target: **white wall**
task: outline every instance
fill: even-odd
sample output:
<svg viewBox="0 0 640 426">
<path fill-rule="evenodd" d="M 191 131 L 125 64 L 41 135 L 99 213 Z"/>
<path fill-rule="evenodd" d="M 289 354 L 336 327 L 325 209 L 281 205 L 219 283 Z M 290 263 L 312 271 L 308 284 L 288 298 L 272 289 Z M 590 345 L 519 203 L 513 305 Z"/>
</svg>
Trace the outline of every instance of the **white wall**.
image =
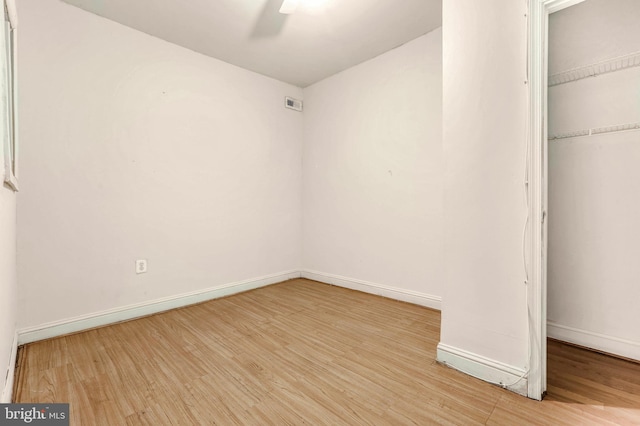
<svg viewBox="0 0 640 426">
<path fill-rule="evenodd" d="M 16 250 L 16 197 L 13 191 L 1 186 L 0 191 L 0 392 L 2 396 L 0 402 L 4 402 L 8 395 L 4 393 L 10 391 L 11 383 L 7 384 L 7 369 L 12 369 L 11 356 L 14 349 L 14 338 L 16 330 L 17 312 Z"/>
<path fill-rule="evenodd" d="M 640 3 L 636 0 L 587 0 L 581 3 L 550 15 L 549 40 L 551 44 L 549 52 L 549 74 L 554 74 L 635 52 L 639 52 L 640 26 L 637 21 L 640 14 Z"/>
<path fill-rule="evenodd" d="M 442 240 L 443 217 L 442 194 L 443 164 L 441 139 L 442 115 L 442 30 L 438 29 L 389 52 L 324 80 L 305 89 L 303 194 L 303 265 L 305 270 L 317 272 L 309 276 L 314 278 L 439 307 L 439 298 L 444 290 Z"/>
<path fill-rule="evenodd" d="M 20 48 L 22 157 L 21 162 L 21 194 L 18 207 L 18 238 L 20 297 L 19 327 L 31 327 L 129 305 L 300 268 L 302 114 L 283 108 L 285 95 L 301 98 L 302 90 L 167 43 L 57 1 L 25 0 L 18 2 L 21 23 Z M 149 273 L 135 275 L 134 260 L 148 258 Z"/>
<path fill-rule="evenodd" d="M 444 0 L 443 13 L 444 88 L 443 101 L 443 140 L 445 161 L 444 208 L 445 282 L 439 360 L 453 363 L 486 379 L 510 377 L 505 373 L 523 371 L 527 363 L 528 340 L 522 245 L 522 237 L 526 214 L 524 192 L 526 116 L 528 109 L 526 79 L 526 4 L 520 1 L 496 0 L 489 3 L 472 0 Z"/>
<path fill-rule="evenodd" d="M 640 253 L 640 198 L 640 131 L 549 141 L 549 235 L 548 302 L 549 336 L 640 360 L 640 311 L 636 305 L 639 299 Z M 550 21 L 550 68 L 560 72 L 574 66 L 584 66 L 606 59 L 640 51 L 640 2 L 633 0 L 589 0 L 583 3 L 552 15 Z M 640 68 L 634 68 L 549 88 L 549 130 L 551 135 L 586 129 L 640 122 Z"/>
<path fill-rule="evenodd" d="M 13 368 L 12 355 L 14 350 L 17 315 L 16 245 L 16 194 L 5 185 L 0 185 L 0 395 L 0 402 L 9 402 L 12 380 L 7 380 L 7 370 Z M 6 115 L 7 91 L 6 79 L 5 40 L 4 36 L 0 35 L 0 157 L 0 181 L 4 181 L 4 144 L 7 137 Z M 4 18 L 0 22 L 0 29 L 4 35 Z M 11 369 L 10 376 L 14 373 Z"/>
</svg>

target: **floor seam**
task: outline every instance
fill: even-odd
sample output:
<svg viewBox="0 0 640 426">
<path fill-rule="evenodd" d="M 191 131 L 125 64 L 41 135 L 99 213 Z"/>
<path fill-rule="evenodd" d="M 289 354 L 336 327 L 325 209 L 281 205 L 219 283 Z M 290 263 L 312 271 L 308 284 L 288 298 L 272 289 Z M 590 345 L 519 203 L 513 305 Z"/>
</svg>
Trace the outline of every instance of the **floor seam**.
<svg viewBox="0 0 640 426">
<path fill-rule="evenodd" d="M 498 404 L 502 397 L 503 396 L 499 396 L 496 400 L 496 401 L 492 409 L 484 423 L 486 426 L 487 424 L 491 418 Z"/>
</svg>

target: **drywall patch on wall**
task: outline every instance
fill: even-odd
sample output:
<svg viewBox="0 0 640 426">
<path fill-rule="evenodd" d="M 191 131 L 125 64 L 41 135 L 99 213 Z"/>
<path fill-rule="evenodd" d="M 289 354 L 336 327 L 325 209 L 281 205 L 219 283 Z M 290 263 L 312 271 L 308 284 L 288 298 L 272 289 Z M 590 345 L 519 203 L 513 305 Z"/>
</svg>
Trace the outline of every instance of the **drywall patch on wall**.
<svg viewBox="0 0 640 426">
<path fill-rule="evenodd" d="M 443 289 L 443 219 L 442 94 L 442 30 L 438 29 L 371 60 L 326 79 L 305 89 L 303 173 L 303 269 L 337 277 L 357 277 L 358 281 L 374 283 L 408 294 L 442 295 Z"/>
</svg>

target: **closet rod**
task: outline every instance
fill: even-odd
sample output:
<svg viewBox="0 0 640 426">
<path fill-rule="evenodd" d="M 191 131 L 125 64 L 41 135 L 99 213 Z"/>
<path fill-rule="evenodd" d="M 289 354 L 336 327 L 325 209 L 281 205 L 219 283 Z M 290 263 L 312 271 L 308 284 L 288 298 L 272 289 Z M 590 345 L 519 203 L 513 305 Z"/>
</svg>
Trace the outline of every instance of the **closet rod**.
<svg viewBox="0 0 640 426">
<path fill-rule="evenodd" d="M 640 66 L 640 51 L 630 54 L 607 60 L 590 65 L 569 70 L 549 76 L 548 81 L 549 87 L 572 82 L 587 78 Z"/>
<path fill-rule="evenodd" d="M 571 132 L 563 133 L 552 135 L 548 138 L 549 141 L 570 138 L 589 136 L 610 133 L 624 132 L 629 131 L 640 130 L 640 123 L 631 123 L 628 124 L 612 126 L 589 129 Z"/>
</svg>

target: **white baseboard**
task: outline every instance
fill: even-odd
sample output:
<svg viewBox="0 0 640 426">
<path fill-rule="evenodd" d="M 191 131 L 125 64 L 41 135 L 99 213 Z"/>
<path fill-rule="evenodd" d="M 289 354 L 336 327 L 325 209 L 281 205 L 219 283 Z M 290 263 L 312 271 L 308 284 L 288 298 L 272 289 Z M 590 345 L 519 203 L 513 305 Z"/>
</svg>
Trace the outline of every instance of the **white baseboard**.
<svg viewBox="0 0 640 426">
<path fill-rule="evenodd" d="M 636 342 L 611 336 L 596 333 L 562 325 L 549 321 L 547 324 L 547 333 L 548 337 L 593 349 L 612 354 L 640 361 L 640 342 Z"/>
<path fill-rule="evenodd" d="M 11 353 L 7 370 L 8 373 L 6 379 L 5 385 L 0 399 L 0 403 L 12 403 L 13 390 L 15 375 L 15 369 L 17 353 L 18 343 L 18 333 L 16 332 L 14 336 L 11 349 Z"/>
<path fill-rule="evenodd" d="M 441 310 L 441 297 L 426 294 L 384 285 L 378 284 L 356 279 L 314 271 L 308 270 L 302 270 L 301 276 L 308 279 L 368 293 L 382 296 L 393 299 L 423 306 L 437 310 Z"/>
<path fill-rule="evenodd" d="M 18 344 L 20 345 L 93 328 L 107 325 L 198 303 L 242 292 L 262 287 L 291 279 L 300 277 L 300 272 L 296 270 L 228 284 L 211 288 L 126 306 L 53 322 L 18 330 Z"/>
<path fill-rule="evenodd" d="M 18 330 L 18 345 L 29 343 L 132 319 L 230 295 L 291 279 L 302 277 L 317 281 L 415 304 L 441 311 L 441 298 L 439 297 L 355 279 L 313 271 L 299 271 L 295 270 L 224 285 L 216 287 L 131 305 L 126 306 L 43 324 Z"/>
<path fill-rule="evenodd" d="M 528 387 L 528 381 L 527 377 L 523 377 L 525 370 L 518 368 L 457 348 L 439 342 L 437 349 L 437 361 L 445 365 L 482 380 L 504 387 L 509 390 L 527 397 Z"/>
</svg>

